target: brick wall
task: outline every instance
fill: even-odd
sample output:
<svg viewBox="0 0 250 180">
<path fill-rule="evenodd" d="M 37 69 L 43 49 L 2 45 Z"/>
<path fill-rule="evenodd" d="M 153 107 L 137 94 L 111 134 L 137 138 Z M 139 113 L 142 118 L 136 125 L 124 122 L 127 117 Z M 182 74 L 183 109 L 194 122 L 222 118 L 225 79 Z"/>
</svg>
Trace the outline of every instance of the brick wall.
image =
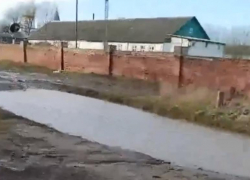
<svg viewBox="0 0 250 180">
<path fill-rule="evenodd" d="M 171 54 L 159 53 L 140 53 L 116 52 L 111 56 L 101 51 L 91 50 L 93 51 L 74 50 L 64 49 L 64 66 L 66 71 L 74 71 L 88 73 L 104 74 L 105 75 L 109 74 L 110 66 L 110 61 L 112 58 L 112 74 L 115 76 L 120 76 L 155 81 L 160 81 L 165 83 L 172 87 L 176 87 L 179 83 L 184 86 L 207 87 L 213 89 L 218 89 L 227 90 L 231 87 L 235 87 L 236 89 L 250 94 L 250 60 L 241 60 L 219 59 L 213 61 L 208 59 L 200 59 L 184 58 L 181 64 L 180 58 Z M 27 47 L 27 57 L 28 63 L 44 66 L 57 70 L 61 68 L 61 50 L 57 48 L 47 47 L 32 47 Z M 0 60 L 12 60 L 16 62 L 24 62 L 23 53 L 23 48 L 16 45 L 0 45 Z"/>
<path fill-rule="evenodd" d="M 117 76 L 125 76 L 125 77 L 141 79 L 155 81 L 165 81 L 177 84 L 178 83 L 179 69 L 179 62 L 174 55 L 154 55 L 146 53 L 142 54 L 141 53 L 137 54 L 123 54 L 115 53 L 113 59 L 113 74 Z"/>
<path fill-rule="evenodd" d="M 28 63 L 41 66 L 45 66 L 51 69 L 60 69 L 61 65 L 61 56 L 60 49 L 52 47 L 48 48 L 42 47 L 28 47 L 27 50 L 27 59 Z M 23 58 L 23 55 L 22 56 Z"/>
<path fill-rule="evenodd" d="M 0 48 L 0 60 L 11 60 L 17 62 L 23 62 L 23 48 L 21 46 L 15 45 L 1 45 Z"/>
<path fill-rule="evenodd" d="M 193 59 L 187 58 L 183 60 L 183 65 L 182 74 L 183 72 L 182 85 L 186 86 L 190 85 L 198 87 L 208 87 L 214 89 L 228 90 L 230 87 L 234 87 L 238 90 L 248 92 L 250 89 L 250 60 L 240 60 L 224 59 L 220 59 L 213 61 L 198 59 Z"/>
<path fill-rule="evenodd" d="M 101 51 L 90 51 L 74 50 L 65 50 L 64 54 L 65 70 L 70 71 L 80 72 L 89 73 L 104 74 L 108 74 L 108 69 L 109 63 L 107 54 L 106 54 Z"/>
</svg>

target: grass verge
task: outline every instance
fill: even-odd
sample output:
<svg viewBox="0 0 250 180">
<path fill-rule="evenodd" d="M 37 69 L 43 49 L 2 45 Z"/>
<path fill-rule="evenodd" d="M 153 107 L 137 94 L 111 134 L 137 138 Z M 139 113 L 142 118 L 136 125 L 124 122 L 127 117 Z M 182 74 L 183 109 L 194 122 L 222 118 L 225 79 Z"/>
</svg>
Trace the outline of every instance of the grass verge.
<svg viewBox="0 0 250 180">
<path fill-rule="evenodd" d="M 52 70 L 45 67 L 35 65 L 31 65 L 27 63 L 27 64 L 16 62 L 11 61 L 7 60 L 1 60 L 0 63 L 0 70 L 4 70 L 9 71 L 21 73 L 37 73 L 52 74 Z"/>
<path fill-rule="evenodd" d="M 162 116 L 186 121 L 201 125 L 215 128 L 238 133 L 250 135 L 250 106 L 246 99 L 237 99 L 233 102 L 224 107 L 219 109 L 215 108 L 216 93 L 209 91 L 205 89 L 200 89 L 195 91 L 182 93 L 178 92 L 170 96 L 162 97 L 157 96 L 137 97 L 131 97 L 122 95 L 98 92 L 93 90 L 90 90 L 63 85 L 58 89 L 61 91 L 95 98 L 100 99 L 119 104 L 125 105 L 139 109 L 148 112 L 154 113 Z"/>
</svg>

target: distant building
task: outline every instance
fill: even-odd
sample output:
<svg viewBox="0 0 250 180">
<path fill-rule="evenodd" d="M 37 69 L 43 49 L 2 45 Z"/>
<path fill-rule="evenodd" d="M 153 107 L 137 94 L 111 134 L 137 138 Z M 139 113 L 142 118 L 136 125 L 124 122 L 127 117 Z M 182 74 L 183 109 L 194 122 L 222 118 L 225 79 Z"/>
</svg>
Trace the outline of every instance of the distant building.
<svg viewBox="0 0 250 180">
<path fill-rule="evenodd" d="M 0 43 L 5 44 L 19 44 L 25 40 L 27 39 L 27 35 L 23 32 L 19 32 L 15 33 L 12 33 L 14 34 L 8 33 L 0 33 Z"/>
<path fill-rule="evenodd" d="M 218 42 L 205 39 L 202 39 L 184 36 L 172 35 L 168 35 L 163 45 L 163 51 L 166 52 L 171 52 L 188 56 L 205 57 L 224 57 L 225 45 L 225 43 Z"/>
<path fill-rule="evenodd" d="M 197 56 L 207 56 L 211 57 L 216 56 L 219 54 L 223 55 L 223 47 L 221 47 L 220 52 L 215 54 L 212 50 L 208 51 L 202 50 L 212 46 L 215 42 L 210 41 L 209 37 L 199 22 L 195 17 L 175 17 L 171 18 L 159 18 L 137 19 L 127 19 L 109 20 L 107 21 L 108 29 L 108 35 L 107 39 L 110 45 L 115 45 L 119 51 L 138 51 L 167 52 L 174 52 L 175 46 L 180 46 L 173 41 L 181 37 L 186 39 L 189 38 L 190 42 L 192 37 L 193 41 L 205 42 L 204 47 L 200 47 L 199 53 L 190 46 L 189 51 L 190 55 Z M 29 37 L 29 41 L 32 43 L 48 42 L 56 46 L 61 41 L 67 41 L 69 48 L 75 48 L 75 22 L 50 22 L 35 32 Z M 102 20 L 96 20 L 92 21 L 79 21 L 78 47 L 82 49 L 104 49 L 104 43 L 106 39 L 106 35 L 105 31 L 106 27 L 106 21 Z M 172 34 L 171 42 L 164 42 Z M 167 49 L 167 43 L 172 43 L 171 48 Z M 222 42 L 220 46 L 223 46 Z"/>
<path fill-rule="evenodd" d="M 60 21 L 60 17 L 59 12 L 57 7 L 54 15 L 53 21 Z"/>
</svg>

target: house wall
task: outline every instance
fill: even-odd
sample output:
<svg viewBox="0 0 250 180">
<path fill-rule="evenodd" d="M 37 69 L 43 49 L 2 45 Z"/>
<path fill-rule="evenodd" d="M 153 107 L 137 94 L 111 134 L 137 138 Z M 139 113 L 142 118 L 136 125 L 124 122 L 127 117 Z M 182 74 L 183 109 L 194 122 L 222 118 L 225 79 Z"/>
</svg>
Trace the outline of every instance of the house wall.
<svg viewBox="0 0 250 180">
<path fill-rule="evenodd" d="M 192 56 L 209 57 L 224 57 L 224 51 L 225 45 L 218 44 L 212 43 L 200 42 L 194 41 L 190 41 L 190 48 L 189 46 L 187 55 Z"/>
<path fill-rule="evenodd" d="M 174 49 L 175 45 L 171 43 L 164 43 L 163 46 L 163 52 L 174 52 Z"/>
<path fill-rule="evenodd" d="M 215 44 L 209 43 L 207 47 L 205 42 L 197 42 L 196 40 L 194 46 L 191 46 L 192 42 L 186 39 L 176 37 L 172 37 L 171 39 L 171 43 L 160 43 L 156 44 L 142 43 L 125 43 L 113 42 L 109 42 L 109 45 L 114 45 L 116 46 L 118 51 L 135 51 L 139 52 L 143 51 L 148 52 L 148 51 L 155 52 L 174 52 L 175 48 L 175 46 L 180 47 L 180 46 L 184 47 L 188 47 L 188 55 L 191 56 L 212 57 L 223 57 L 224 55 L 224 46 Z M 104 43 L 102 42 L 95 42 L 79 41 L 77 46 L 81 49 L 85 49 L 90 50 L 90 49 L 97 50 L 103 50 L 104 48 Z M 57 47 L 61 46 L 60 45 L 60 41 L 29 41 L 32 43 L 46 42 Z M 68 48 L 75 48 L 75 41 L 68 41 Z"/>
<path fill-rule="evenodd" d="M 136 46 L 136 51 L 145 51 L 162 52 L 163 50 L 163 43 L 133 43 L 113 42 L 109 42 L 109 45 L 113 45 L 117 46 L 117 50 L 122 51 L 134 51 Z M 102 42 L 94 42 L 82 41 L 78 41 L 78 47 L 81 49 L 88 49 L 103 50 L 104 48 L 104 43 Z M 52 45 L 56 46 L 60 46 L 60 41 L 48 41 L 42 40 L 44 41 L 36 40 L 30 40 L 29 42 L 32 44 L 34 44 L 42 42 L 46 42 L 51 44 Z M 75 41 L 68 41 L 68 48 L 75 48 Z"/>
<path fill-rule="evenodd" d="M 171 43 L 164 43 L 163 46 L 163 51 L 166 52 L 174 52 L 175 46 L 179 47 L 183 46 L 181 47 L 188 47 L 189 45 L 189 41 L 186 39 L 174 37 L 171 38 Z"/>
<path fill-rule="evenodd" d="M 136 51 L 146 51 L 158 52 L 162 52 L 163 50 L 163 43 L 152 44 L 148 43 L 128 43 L 128 49 L 125 51 L 133 51 L 133 49 L 136 45 L 136 48 L 137 46 Z M 143 45 L 144 50 L 142 48 Z"/>
<path fill-rule="evenodd" d="M 61 41 L 46 40 L 29 40 L 29 43 L 33 44 L 42 43 L 48 43 L 56 47 L 60 47 L 61 45 Z"/>
<path fill-rule="evenodd" d="M 218 44 L 210 42 L 206 43 L 207 42 L 195 41 L 176 37 L 172 37 L 171 39 L 171 43 L 164 43 L 163 47 L 163 51 L 166 52 L 173 52 L 175 51 L 175 47 L 187 47 L 187 53 L 186 55 L 190 56 L 209 57 L 224 57 L 224 53 L 225 45 Z"/>
</svg>

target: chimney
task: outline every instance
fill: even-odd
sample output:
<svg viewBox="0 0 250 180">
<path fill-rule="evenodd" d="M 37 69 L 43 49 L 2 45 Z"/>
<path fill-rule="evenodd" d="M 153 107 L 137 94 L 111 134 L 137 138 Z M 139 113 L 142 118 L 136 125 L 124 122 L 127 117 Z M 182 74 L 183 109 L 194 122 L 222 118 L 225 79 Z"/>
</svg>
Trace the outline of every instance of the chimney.
<svg viewBox="0 0 250 180">
<path fill-rule="evenodd" d="M 93 20 L 95 20 L 95 14 L 93 12 Z"/>
</svg>

